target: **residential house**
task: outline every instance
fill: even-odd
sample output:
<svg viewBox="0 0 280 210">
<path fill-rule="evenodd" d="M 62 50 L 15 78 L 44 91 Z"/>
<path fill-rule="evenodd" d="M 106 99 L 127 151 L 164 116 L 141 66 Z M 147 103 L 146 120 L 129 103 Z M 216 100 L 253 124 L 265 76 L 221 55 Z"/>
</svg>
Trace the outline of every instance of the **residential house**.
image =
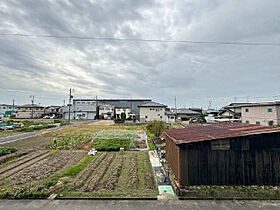
<svg viewBox="0 0 280 210">
<path fill-rule="evenodd" d="M 151 121 L 165 121 L 166 119 L 165 111 L 167 106 L 159 103 L 154 102 L 150 102 L 138 106 L 140 110 L 140 122 L 143 123 Z"/>
<path fill-rule="evenodd" d="M 201 112 L 196 111 L 189 109 L 185 108 L 181 108 L 177 110 L 177 115 L 178 119 L 183 120 L 185 119 L 189 119 L 193 117 L 199 117 L 201 114 Z"/>
<path fill-rule="evenodd" d="M 280 123 L 280 101 L 275 102 L 258 103 L 243 105 L 241 108 L 242 118 L 242 122 L 244 123 L 262 125 L 272 126 L 273 125 L 279 125 Z"/>
<path fill-rule="evenodd" d="M 121 106 L 117 106 L 119 107 L 115 107 L 115 118 L 121 118 L 121 114 L 124 113 L 126 117 L 126 118 L 130 118 L 128 117 L 132 114 L 131 111 L 131 107 Z"/>
<path fill-rule="evenodd" d="M 175 113 L 171 111 L 169 110 L 171 109 L 166 108 L 165 114 L 166 116 L 166 121 L 164 122 L 169 123 L 175 123 L 176 119 L 176 113 Z"/>
<path fill-rule="evenodd" d="M 24 104 L 26 105 L 18 106 L 17 109 L 16 118 L 22 119 L 26 119 L 41 118 L 45 115 L 44 107 L 36 104 Z"/>
<path fill-rule="evenodd" d="M 204 125 L 198 124 L 187 125 L 185 128 L 166 130 L 165 132 L 166 136 L 165 140 L 166 144 L 166 160 L 176 179 L 177 187 L 181 190 L 188 186 L 195 185 L 271 185 L 275 186 L 280 185 L 280 166 L 279 162 L 280 156 L 280 128 L 246 124 L 240 123 L 221 123 L 219 124 Z"/>
<path fill-rule="evenodd" d="M 61 118 L 62 116 L 62 107 L 60 106 L 47 106 L 46 108 L 45 106 L 45 111 L 44 115 L 47 116 L 54 116 L 56 118 Z"/>
<path fill-rule="evenodd" d="M 226 106 L 219 110 L 219 112 L 217 118 L 222 119 L 229 119 L 227 120 L 233 119 L 242 121 L 241 120 L 241 107 L 245 105 L 249 104 L 251 103 L 232 103 L 227 106 Z"/>
<path fill-rule="evenodd" d="M 98 109 L 99 119 L 112 119 L 114 115 L 114 107 L 112 105 L 108 104 L 102 104 L 98 106 Z"/>
</svg>

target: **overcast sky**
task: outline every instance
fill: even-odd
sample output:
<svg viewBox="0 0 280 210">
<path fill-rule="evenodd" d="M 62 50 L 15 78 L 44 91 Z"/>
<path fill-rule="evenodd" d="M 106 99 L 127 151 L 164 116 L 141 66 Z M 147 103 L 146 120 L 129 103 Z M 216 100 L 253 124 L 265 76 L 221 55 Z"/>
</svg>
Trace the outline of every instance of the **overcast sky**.
<svg viewBox="0 0 280 210">
<path fill-rule="evenodd" d="M 177 96 L 177 105 L 183 107 L 207 107 L 210 100 L 214 109 L 234 101 L 234 96 L 237 102 L 247 101 L 249 95 L 249 101 L 280 100 L 280 46 L 259 46 L 171 43 L 128 41 L 115 41 L 6 36 L 0 35 L 0 103 L 10 103 L 14 98 L 17 104 L 30 103 L 29 96 L 35 94 L 35 102 L 45 105 L 55 104 L 62 105 L 70 87 L 75 89 L 74 98 L 96 97 L 105 98 L 151 98 L 155 101 L 174 106 L 174 97 Z M 226 42 L 273 43 L 280 43 L 280 1 L 276 0 L 161 0 L 43 0 L 0 0 L 0 33 L 40 34 L 58 36 L 101 37 L 142 39 L 208 41 Z"/>
</svg>

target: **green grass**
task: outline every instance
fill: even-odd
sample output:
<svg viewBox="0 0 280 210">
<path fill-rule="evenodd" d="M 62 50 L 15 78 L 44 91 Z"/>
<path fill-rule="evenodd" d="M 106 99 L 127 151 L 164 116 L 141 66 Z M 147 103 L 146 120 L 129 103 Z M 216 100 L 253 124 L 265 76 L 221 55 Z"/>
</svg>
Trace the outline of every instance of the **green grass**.
<svg viewBox="0 0 280 210">
<path fill-rule="evenodd" d="M 80 162 L 73 166 L 67 169 L 63 172 L 62 176 L 70 176 L 74 177 L 75 176 L 85 168 L 95 157 L 96 156 L 85 156 Z"/>
<path fill-rule="evenodd" d="M 132 140 L 126 139 L 97 139 L 92 143 L 92 147 L 99 151 L 117 151 L 121 149 L 119 148 L 125 148 L 125 149 L 130 147 L 131 141 Z"/>
<path fill-rule="evenodd" d="M 18 150 L 16 148 L 2 147 L 0 147 L 0 156 L 2 156 L 16 152 Z"/>
</svg>

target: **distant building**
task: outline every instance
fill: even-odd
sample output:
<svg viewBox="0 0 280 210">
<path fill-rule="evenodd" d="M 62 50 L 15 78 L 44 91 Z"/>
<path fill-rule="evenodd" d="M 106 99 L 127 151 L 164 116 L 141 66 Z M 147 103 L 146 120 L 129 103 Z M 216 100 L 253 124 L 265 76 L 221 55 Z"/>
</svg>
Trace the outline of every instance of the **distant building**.
<svg viewBox="0 0 280 210">
<path fill-rule="evenodd" d="M 177 117 L 181 120 L 188 119 L 194 117 L 199 117 L 201 114 L 201 112 L 192 110 L 190 109 L 184 108 L 180 108 L 182 109 L 178 109 L 177 112 Z"/>
<path fill-rule="evenodd" d="M 280 101 L 276 101 L 278 102 L 257 103 L 244 105 L 241 108 L 242 118 L 242 122 L 244 123 L 262 125 L 272 126 L 273 125 L 279 125 L 280 123 Z"/>
<path fill-rule="evenodd" d="M 166 108 L 165 114 L 166 118 L 166 121 L 164 122 L 169 123 L 175 123 L 176 121 L 176 113 L 173 112 Z"/>
<path fill-rule="evenodd" d="M 103 104 L 98 106 L 99 119 L 113 119 L 114 115 L 114 107 L 112 105 L 108 104 Z"/>
<path fill-rule="evenodd" d="M 10 113 L 18 111 L 17 110 L 17 106 L 10 105 L 6 104 L 0 104 L 0 117 L 1 117 Z"/>
<path fill-rule="evenodd" d="M 140 110 L 140 122 L 143 123 L 151 121 L 166 121 L 166 117 L 165 112 L 167 106 L 159 103 L 154 102 L 150 102 L 138 106 Z"/>
<path fill-rule="evenodd" d="M 166 136 L 165 140 L 166 146 L 166 160 L 174 175 L 178 188 L 183 189 L 188 186 L 197 185 L 272 185 L 276 186 L 280 184 L 280 166 L 279 162 L 280 158 L 280 128 L 246 124 L 240 123 L 222 123 L 218 124 L 205 125 L 197 124 L 188 125 L 184 128 L 167 130 L 165 132 Z"/>
<path fill-rule="evenodd" d="M 44 107 L 39 105 L 33 104 L 24 104 L 26 105 L 18 106 L 17 109 L 16 118 L 24 119 L 41 118 L 45 115 Z"/>
<path fill-rule="evenodd" d="M 220 119 L 237 119 L 241 121 L 241 107 L 245 105 L 249 104 L 251 103 L 232 103 L 227 106 L 226 106 L 219 110 L 218 117 Z"/>
<path fill-rule="evenodd" d="M 44 115 L 47 116 L 54 116 L 56 118 L 61 118 L 62 116 L 62 107 L 60 106 L 47 106 L 46 108 L 45 106 L 44 112 L 45 110 Z"/>
<path fill-rule="evenodd" d="M 127 119 L 132 113 L 131 111 L 131 107 L 127 107 L 123 106 L 121 107 L 115 107 L 115 118 L 121 118 L 122 113 L 124 113 Z"/>
<path fill-rule="evenodd" d="M 75 100 L 74 100 L 73 101 L 73 108 L 72 106 L 73 111 L 73 115 L 74 119 L 81 119 L 88 120 L 92 120 L 96 118 L 96 110 L 97 112 L 96 102 L 94 101 Z"/>
</svg>

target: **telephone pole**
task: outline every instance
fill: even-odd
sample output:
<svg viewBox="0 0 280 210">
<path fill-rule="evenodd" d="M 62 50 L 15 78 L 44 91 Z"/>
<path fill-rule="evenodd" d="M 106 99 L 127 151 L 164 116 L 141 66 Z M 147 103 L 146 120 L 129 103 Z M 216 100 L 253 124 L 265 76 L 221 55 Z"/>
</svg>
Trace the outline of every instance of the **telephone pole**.
<svg viewBox="0 0 280 210">
<path fill-rule="evenodd" d="M 14 113 L 14 100 L 13 98 L 13 103 L 12 110 Z"/>
<path fill-rule="evenodd" d="M 69 100 L 68 109 L 69 113 L 68 114 L 68 119 L 70 123 L 70 117 L 71 105 L 71 101 L 73 97 L 72 93 L 72 89 L 70 87 L 69 94 Z"/>
<path fill-rule="evenodd" d="M 177 115 L 177 104 L 176 95 L 175 98 L 175 112 Z"/>
<path fill-rule="evenodd" d="M 34 116 L 34 95 L 30 95 L 31 103 L 32 106 L 31 111 L 31 117 L 33 120 Z"/>
</svg>

